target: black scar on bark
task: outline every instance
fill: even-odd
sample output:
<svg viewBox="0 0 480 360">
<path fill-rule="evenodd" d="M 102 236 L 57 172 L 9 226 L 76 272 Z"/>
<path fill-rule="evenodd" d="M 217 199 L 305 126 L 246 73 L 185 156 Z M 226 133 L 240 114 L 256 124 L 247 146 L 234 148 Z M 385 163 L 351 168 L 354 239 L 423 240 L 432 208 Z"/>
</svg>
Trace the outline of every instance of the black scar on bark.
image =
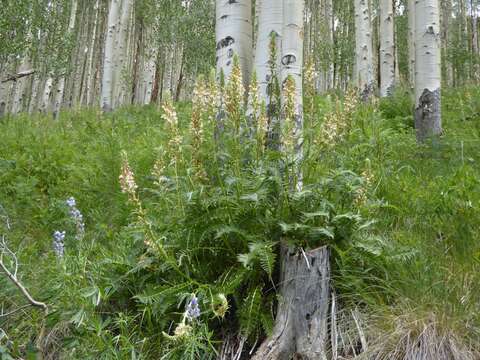
<svg viewBox="0 0 480 360">
<path fill-rule="evenodd" d="M 222 48 L 228 47 L 229 46 L 235 43 L 235 39 L 233 37 L 229 36 L 226 37 L 220 40 L 217 44 L 216 49 L 219 50 Z"/>
<path fill-rule="evenodd" d="M 295 55 L 293 54 L 286 54 L 286 55 L 282 57 L 282 65 L 287 66 L 291 65 L 296 63 L 297 59 Z"/>
<path fill-rule="evenodd" d="M 439 88 L 431 92 L 429 89 L 425 89 L 418 100 L 418 105 L 415 110 L 415 127 L 418 141 L 422 142 L 431 137 L 439 136 L 442 134 L 441 113 L 441 93 Z"/>
</svg>

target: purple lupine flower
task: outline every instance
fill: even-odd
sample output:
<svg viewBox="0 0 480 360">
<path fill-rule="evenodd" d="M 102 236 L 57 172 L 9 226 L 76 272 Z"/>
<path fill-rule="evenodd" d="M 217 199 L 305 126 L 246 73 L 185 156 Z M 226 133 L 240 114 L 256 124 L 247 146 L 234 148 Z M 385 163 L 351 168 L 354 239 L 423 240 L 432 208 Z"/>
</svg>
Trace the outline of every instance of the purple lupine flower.
<svg viewBox="0 0 480 360">
<path fill-rule="evenodd" d="M 187 305 L 185 314 L 187 319 L 190 321 L 192 321 L 200 317 L 201 313 L 198 302 L 198 298 L 193 294 L 191 299 Z"/>
<path fill-rule="evenodd" d="M 66 200 L 66 202 L 67 206 L 71 208 L 77 207 L 76 206 L 76 201 L 74 197 L 71 197 Z"/>
<path fill-rule="evenodd" d="M 85 231 L 85 225 L 83 220 L 83 216 L 80 211 L 76 206 L 76 201 L 74 197 L 70 197 L 70 198 L 66 200 L 66 203 L 69 208 L 69 212 L 70 216 L 75 222 L 77 231 L 76 238 L 77 240 L 81 240 L 83 238 Z"/>
<path fill-rule="evenodd" d="M 58 258 L 63 258 L 65 250 L 65 244 L 64 239 L 65 241 L 66 232 L 64 231 L 55 231 L 53 235 L 54 238 L 53 243 L 53 249 L 55 253 Z"/>
</svg>

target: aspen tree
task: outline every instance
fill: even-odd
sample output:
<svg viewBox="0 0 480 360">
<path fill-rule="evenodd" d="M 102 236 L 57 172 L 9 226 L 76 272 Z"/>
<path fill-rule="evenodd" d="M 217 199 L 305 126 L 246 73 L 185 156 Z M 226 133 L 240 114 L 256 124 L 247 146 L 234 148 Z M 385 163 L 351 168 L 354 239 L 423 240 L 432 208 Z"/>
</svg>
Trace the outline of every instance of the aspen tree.
<svg viewBox="0 0 480 360">
<path fill-rule="evenodd" d="M 408 47 L 409 53 L 408 57 L 409 81 L 411 86 L 414 87 L 415 81 L 415 0 L 408 0 L 407 8 L 408 20 Z"/>
<path fill-rule="evenodd" d="M 268 108 L 270 103 L 267 91 L 267 87 L 271 80 L 271 73 L 272 67 L 270 63 L 272 38 L 274 39 L 277 52 L 277 59 L 275 59 L 277 72 L 280 68 L 281 60 L 279 55 L 281 47 L 281 43 L 283 18 L 283 5 L 281 0 L 262 0 L 260 4 L 259 14 L 258 33 L 255 55 L 255 69 L 259 85 L 261 99 L 264 100 Z"/>
<path fill-rule="evenodd" d="M 111 0 L 110 5 L 108 19 L 108 32 L 105 39 L 105 44 L 103 64 L 103 71 L 101 91 L 101 104 L 102 110 L 107 112 L 113 109 L 112 99 L 113 81 L 114 75 L 115 53 L 116 48 L 115 39 L 116 30 L 118 25 L 119 10 L 120 0 Z"/>
<path fill-rule="evenodd" d="M 385 97 L 391 95 L 395 84 L 395 48 L 394 21 L 393 0 L 380 0 L 380 96 Z"/>
<path fill-rule="evenodd" d="M 235 55 L 239 58 L 245 88 L 248 88 L 250 78 L 252 59 L 252 7 L 251 0 L 238 0 L 234 1 L 226 0 L 216 0 L 216 52 L 217 74 L 223 72 L 225 79 L 228 79 L 233 67 L 233 59 Z"/>
<path fill-rule="evenodd" d="M 58 81 L 57 88 L 57 92 L 55 96 L 53 112 L 56 119 L 59 114 L 62 104 L 64 96 L 66 78 L 66 74 L 62 74 Z M 69 35 L 73 33 L 75 26 L 76 17 L 77 9 L 77 0 L 71 0 L 71 10 L 68 28 L 67 33 Z M 80 84 L 74 84 L 77 86 Z"/>
<path fill-rule="evenodd" d="M 355 81 L 363 100 L 367 100 L 373 94 L 374 86 L 373 50 L 372 37 L 372 29 L 370 9 L 368 0 L 355 0 L 354 4 L 355 6 L 355 58 Z"/>
<path fill-rule="evenodd" d="M 439 0 L 416 0 L 415 9 L 415 45 L 416 49 L 415 64 L 415 96 L 416 100 L 415 117 L 415 126 L 417 133 L 417 139 L 422 142 L 429 137 L 440 135 L 442 133 L 441 110 L 441 46 L 440 25 Z"/>
</svg>

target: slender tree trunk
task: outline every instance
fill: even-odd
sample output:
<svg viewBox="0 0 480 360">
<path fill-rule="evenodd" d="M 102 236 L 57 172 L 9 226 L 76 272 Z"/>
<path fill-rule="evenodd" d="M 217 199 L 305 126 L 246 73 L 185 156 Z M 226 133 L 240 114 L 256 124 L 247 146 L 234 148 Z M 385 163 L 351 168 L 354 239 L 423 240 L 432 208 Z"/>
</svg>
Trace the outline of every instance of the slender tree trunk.
<svg viewBox="0 0 480 360">
<path fill-rule="evenodd" d="M 113 91 L 114 108 L 124 104 L 124 95 L 128 86 L 127 70 L 128 60 L 127 56 L 128 54 L 128 41 L 130 30 L 131 20 L 133 9 L 133 0 L 123 0 L 119 26 L 116 39 L 118 54 L 115 60 L 115 69 L 114 73 L 115 81 L 114 80 L 115 85 Z"/>
<path fill-rule="evenodd" d="M 28 90 L 28 84 L 31 83 L 30 79 L 27 77 L 22 77 L 22 78 L 15 80 L 13 96 L 13 100 L 11 110 L 11 114 L 18 114 L 24 110 L 24 105 L 26 102 L 26 98 Z M 17 74 L 27 70 L 31 69 L 31 66 L 29 56 L 25 54 L 17 71 Z"/>
<path fill-rule="evenodd" d="M 59 113 L 63 102 L 65 87 L 66 77 L 65 79 L 66 74 L 62 74 L 58 81 L 57 87 L 57 91 L 54 102 L 54 106 L 53 113 L 55 118 L 58 118 Z M 74 32 L 77 9 L 77 4 L 78 6 L 77 0 L 71 0 L 71 10 L 67 36 Z"/>
<path fill-rule="evenodd" d="M 380 0 L 380 96 L 385 97 L 391 95 L 395 84 L 395 55 L 394 32 L 394 23 L 393 0 Z"/>
<path fill-rule="evenodd" d="M 50 100 L 53 84 L 53 77 L 50 75 L 45 82 L 42 98 L 41 103 L 41 112 L 44 113 L 48 113 L 50 109 Z"/>
<path fill-rule="evenodd" d="M 245 88 L 248 88 L 250 78 L 252 59 L 252 7 L 251 0 L 238 0 L 234 1 L 228 0 L 216 0 L 216 50 L 217 72 L 219 75 L 222 71 L 226 80 L 228 79 L 233 66 L 233 59 L 234 55 L 238 56 L 242 71 Z"/>
<path fill-rule="evenodd" d="M 98 22 L 99 12 L 99 0 L 96 0 L 94 9 L 95 15 L 92 30 L 92 35 L 90 40 L 87 65 L 86 88 L 84 93 L 85 95 L 85 100 L 81 100 L 86 106 L 90 106 L 94 87 L 95 77 L 94 78 L 95 70 L 94 59 L 96 51 L 96 42 Z"/>
<path fill-rule="evenodd" d="M 373 49 L 372 38 L 372 29 L 369 2 L 368 0 L 355 0 L 355 28 L 356 50 L 355 54 L 356 58 L 355 65 L 355 81 L 363 100 L 368 100 L 373 93 L 374 89 Z"/>
<path fill-rule="evenodd" d="M 472 48 L 473 70 L 473 74 L 475 81 L 478 81 L 480 76 L 479 50 L 478 29 L 478 8 L 475 0 L 471 0 L 470 7 L 471 7 L 472 41 Z"/>
<path fill-rule="evenodd" d="M 265 101 L 267 108 L 270 106 L 270 97 L 267 90 L 272 78 L 272 65 L 276 66 L 274 71 L 278 72 L 281 66 L 281 61 L 280 57 L 283 16 L 283 4 L 281 0 L 262 0 L 260 7 L 259 14 L 258 35 L 255 56 L 255 69 L 259 85 L 260 99 Z M 271 56 L 271 45 L 272 37 L 274 38 L 276 50 L 276 59 L 274 59 L 275 64 L 270 64 Z"/>
<path fill-rule="evenodd" d="M 334 59 L 333 55 L 334 47 L 334 31 L 335 21 L 333 9 L 333 0 L 325 0 L 325 16 L 327 24 L 327 42 L 329 51 L 329 55 L 328 60 L 329 61 L 328 68 L 325 78 L 325 90 L 331 90 L 334 86 Z"/>
<path fill-rule="evenodd" d="M 284 11 L 283 12 L 283 30 L 282 53 L 281 61 L 282 65 L 281 71 L 282 85 L 285 85 L 287 78 L 292 78 L 295 83 L 295 114 L 294 137 L 296 142 L 295 149 L 295 157 L 297 182 L 296 185 L 299 192 L 303 186 L 302 179 L 302 175 L 300 171 L 300 166 L 303 156 L 302 152 L 303 138 L 303 60 L 304 6 L 304 0 L 283 0 Z"/>
<path fill-rule="evenodd" d="M 39 86 L 41 82 L 40 77 L 40 75 L 36 73 L 32 81 L 32 86 L 30 100 L 28 110 L 29 114 L 30 114 L 34 113 L 37 109 L 38 99 L 38 94 Z"/>
<path fill-rule="evenodd" d="M 441 50 L 439 4 L 437 0 L 416 0 L 415 15 L 416 61 L 416 71 L 415 92 L 416 98 L 415 123 L 417 134 L 417 139 L 422 142 L 429 137 L 440 135 L 442 133 L 441 112 Z"/>
<path fill-rule="evenodd" d="M 101 104 L 103 111 L 107 112 L 112 111 L 113 107 L 112 98 L 113 93 L 114 69 L 116 48 L 115 39 L 116 30 L 118 25 L 119 7 L 120 0 L 111 0 L 108 18 L 108 32 L 105 41 L 105 47 L 103 73 L 101 91 Z"/>
</svg>

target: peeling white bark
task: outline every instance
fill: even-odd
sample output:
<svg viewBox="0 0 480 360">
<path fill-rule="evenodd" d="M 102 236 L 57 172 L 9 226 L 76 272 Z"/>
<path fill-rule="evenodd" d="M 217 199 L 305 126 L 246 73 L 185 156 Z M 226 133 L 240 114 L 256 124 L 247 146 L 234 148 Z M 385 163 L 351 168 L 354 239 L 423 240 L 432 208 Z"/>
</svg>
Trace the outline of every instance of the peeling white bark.
<svg viewBox="0 0 480 360">
<path fill-rule="evenodd" d="M 439 5 L 438 0 L 416 0 L 415 9 L 416 68 L 415 77 L 415 92 L 416 102 L 415 121 L 417 133 L 417 138 L 421 141 L 428 137 L 440 135 L 442 132 L 441 115 L 441 100 L 440 96 L 441 84 L 441 45 Z"/>
<path fill-rule="evenodd" d="M 113 90 L 114 108 L 125 103 L 125 99 L 124 97 L 128 83 L 128 79 L 126 78 L 127 72 L 127 66 L 128 40 L 130 29 L 131 19 L 133 11 L 133 0 L 123 0 L 121 13 L 116 40 L 116 47 L 117 55 L 115 56 L 114 77 L 114 86 Z"/>
<path fill-rule="evenodd" d="M 415 0 L 408 0 L 408 35 L 409 57 L 409 77 L 410 85 L 413 87 L 415 83 Z"/>
<path fill-rule="evenodd" d="M 369 4 L 369 0 L 355 0 L 355 21 L 356 49 L 355 54 L 356 58 L 355 65 L 355 81 L 363 99 L 366 100 L 373 94 L 374 84 L 373 51 L 371 18 Z"/>
<path fill-rule="evenodd" d="M 13 101 L 11 109 L 11 114 L 17 114 L 23 111 L 27 93 L 28 91 L 28 86 L 31 82 L 29 77 L 22 77 L 15 80 Z M 21 73 L 30 69 L 31 67 L 28 54 L 23 57 L 21 64 L 18 69 L 17 73 Z"/>
<path fill-rule="evenodd" d="M 248 88 L 250 79 L 252 59 L 252 7 L 251 0 L 216 0 L 216 52 L 217 74 L 223 73 L 227 80 L 233 67 L 233 60 L 234 54 L 238 56 L 242 71 L 245 88 Z"/>
<path fill-rule="evenodd" d="M 101 95 L 101 106 L 104 111 L 110 111 L 113 109 L 112 98 L 115 58 L 115 35 L 118 24 L 119 10 L 119 0 L 111 0 L 108 18 L 108 32 L 105 41 L 104 59 Z"/>
<path fill-rule="evenodd" d="M 291 77 L 295 82 L 295 126 L 294 130 L 295 146 L 295 158 L 297 177 L 296 187 L 300 192 L 303 186 L 302 174 L 299 165 L 303 158 L 303 71 L 304 31 L 304 0 L 283 0 L 283 30 L 282 51 L 281 60 L 282 66 L 281 70 L 282 84 L 284 84 L 287 78 Z"/>
<path fill-rule="evenodd" d="M 394 23 L 393 0 L 380 0 L 380 97 L 386 97 L 392 94 L 395 83 L 395 64 Z"/>
<path fill-rule="evenodd" d="M 57 92 L 55 97 L 53 113 L 55 118 L 57 118 L 59 114 L 60 108 L 61 108 L 64 96 L 66 78 L 64 73 L 58 80 L 57 88 Z M 68 34 L 73 33 L 75 26 L 76 17 L 77 9 L 77 4 L 78 6 L 77 0 L 72 0 L 71 6 L 71 10 L 68 29 Z M 79 84 L 74 84 L 77 85 Z"/>
<path fill-rule="evenodd" d="M 283 29 L 283 4 L 282 0 L 262 0 L 260 4 L 259 15 L 258 33 L 256 50 L 255 55 L 255 70 L 258 78 L 260 99 L 265 101 L 268 106 L 269 102 L 267 94 L 267 87 L 271 78 L 271 67 L 269 63 L 270 57 L 270 46 L 272 36 L 275 36 L 276 40 L 277 57 L 276 66 L 277 73 L 281 68 L 281 40 Z"/>
<path fill-rule="evenodd" d="M 92 94 L 94 86 L 94 62 L 93 62 L 96 51 L 96 41 L 98 21 L 99 9 L 99 0 L 96 0 L 94 9 L 95 15 L 93 26 L 93 30 L 89 46 L 89 51 L 87 65 L 86 90 L 84 93 L 86 97 L 84 104 L 88 106 L 91 104 Z"/>
<path fill-rule="evenodd" d="M 52 76 L 49 76 L 46 80 L 42 97 L 40 110 L 44 113 L 48 113 L 50 109 L 50 100 L 53 84 L 53 80 Z"/>
</svg>

